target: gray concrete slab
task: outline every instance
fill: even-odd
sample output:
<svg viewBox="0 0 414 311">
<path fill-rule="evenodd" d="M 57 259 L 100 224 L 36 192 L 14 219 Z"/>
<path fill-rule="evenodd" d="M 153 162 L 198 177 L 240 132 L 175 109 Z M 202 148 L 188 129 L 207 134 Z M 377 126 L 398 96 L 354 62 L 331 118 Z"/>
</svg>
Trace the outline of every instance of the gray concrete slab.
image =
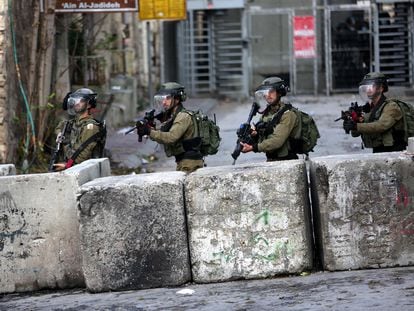
<svg viewBox="0 0 414 311">
<path fill-rule="evenodd" d="M 77 290 L 58 292 L 40 292 L 33 295 L 20 295 L 14 294 L 0 297 L 0 310 L 26 311 L 49 310 L 142 310 L 150 311 L 179 310 L 215 311 L 228 310 L 292 310 L 303 311 L 336 310 L 369 310 L 378 311 L 401 310 L 414 310 L 414 267 L 395 268 L 337 272 L 320 272 L 305 276 L 286 277 L 273 279 L 204 284 L 187 284 L 181 287 L 148 289 L 144 290 L 91 294 L 83 290 Z"/>
<path fill-rule="evenodd" d="M 240 278 L 253 279 L 270 277 L 276 275 L 291 274 L 312 270 L 312 236 L 310 228 L 310 213 L 309 200 L 306 194 L 308 190 L 305 162 L 301 160 L 287 161 L 204 168 L 189 175 L 186 180 L 185 192 L 191 262 L 194 281 L 201 283 L 216 282 L 240 279 Z"/>
<path fill-rule="evenodd" d="M 414 233 L 413 226 L 414 220 L 412 200 L 414 192 L 413 165 L 412 157 L 407 155 L 403 152 L 384 153 L 319 157 L 315 158 L 310 162 L 312 197 L 315 219 L 316 241 L 320 243 L 320 250 L 323 268 L 332 271 L 352 269 L 375 268 L 414 265 Z"/>
<path fill-rule="evenodd" d="M 187 238 L 185 224 L 185 217 L 183 192 L 185 173 L 181 172 L 144 174 L 99 178 L 83 185 L 78 196 L 82 258 L 82 268 L 85 278 L 86 286 L 90 291 L 97 292 L 115 290 L 137 289 L 173 285 L 181 285 L 191 280 Z"/>
</svg>

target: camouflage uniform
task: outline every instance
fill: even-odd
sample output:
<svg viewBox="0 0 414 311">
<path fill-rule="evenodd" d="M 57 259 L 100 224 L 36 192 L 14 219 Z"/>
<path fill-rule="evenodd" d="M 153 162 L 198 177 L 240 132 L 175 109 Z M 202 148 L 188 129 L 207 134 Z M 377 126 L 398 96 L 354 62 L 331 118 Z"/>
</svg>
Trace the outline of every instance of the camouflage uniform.
<svg viewBox="0 0 414 311">
<path fill-rule="evenodd" d="M 361 136 L 365 147 L 372 148 L 374 153 L 379 152 L 387 152 L 404 150 L 406 146 L 404 139 L 404 130 L 403 113 L 398 105 L 395 101 L 386 99 L 386 98 L 383 94 L 377 105 L 373 107 L 370 113 L 365 114 L 364 123 L 357 123 L 357 130 L 350 131 L 353 137 Z"/>
<path fill-rule="evenodd" d="M 259 143 L 253 146 L 253 151 L 258 152 L 266 152 L 267 161 L 274 161 L 294 159 L 298 158 L 297 154 L 291 152 L 290 149 L 289 137 L 297 130 L 299 121 L 294 111 L 288 110 L 283 113 L 279 123 L 275 125 L 272 133 L 266 136 L 259 135 Z M 260 121 L 265 123 L 270 122 L 278 111 L 283 108 L 285 104 L 281 101 L 275 105 L 270 106 L 270 109 L 262 117 Z"/>
<path fill-rule="evenodd" d="M 79 118 L 78 116 L 65 122 L 70 122 L 69 127 L 70 131 L 70 135 L 66 137 L 67 133 L 64 140 L 63 145 L 64 161 L 67 162 L 71 157 L 79 148 L 83 142 L 87 141 L 92 135 L 94 135 L 100 131 L 99 123 L 94 119 L 90 116 Z M 99 157 L 101 155 L 94 154 L 94 150 L 97 145 L 97 140 L 89 144 L 78 156 L 75 160 L 73 164 L 78 164 L 84 161 L 95 157 Z M 57 129 L 57 133 L 63 128 L 63 124 L 65 121 L 59 123 Z"/>
<path fill-rule="evenodd" d="M 151 130 L 149 137 L 153 140 L 164 145 L 165 152 L 168 157 L 175 156 L 177 165 L 176 170 L 188 173 L 195 171 L 195 170 L 204 166 L 203 156 L 201 154 L 199 150 L 201 139 L 199 138 L 194 138 L 195 128 L 191 115 L 185 111 L 181 105 L 172 117 L 161 125 L 161 130 Z"/>
</svg>

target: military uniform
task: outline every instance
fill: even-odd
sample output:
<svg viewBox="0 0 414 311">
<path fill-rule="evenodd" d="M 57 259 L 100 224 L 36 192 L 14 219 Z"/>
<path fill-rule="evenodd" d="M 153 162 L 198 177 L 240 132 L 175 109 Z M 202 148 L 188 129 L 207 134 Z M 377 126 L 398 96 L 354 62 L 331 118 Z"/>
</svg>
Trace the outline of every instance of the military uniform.
<svg viewBox="0 0 414 311">
<path fill-rule="evenodd" d="M 272 133 L 265 135 L 261 135 L 259 130 L 259 137 L 258 144 L 253 146 L 253 152 L 266 152 L 267 161 L 274 161 L 294 159 L 298 158 L 297 154 L 291 152 L 290 148 L 289 137 L 297 131 L 299 121 L 294 111 L 288 110 L 282 114 L 279 124 L 278 122 L 274 127 Z M 286 105 L 281 101 L 275 105 L 270 106 L 270 108 L 262 117 L 260 121 L 265 124 L 272 121 L 273 118 L 277 113 L 281 109 Z"/>
<path fill-rule="evenodd" d="M 356 123 L 356 130 L 351 131 L 352 136 L 356 137 L 361 135 L 365 147 L 372 148 L 374 153 L 379 152 L 401 151 L 405 149 L 406 145 L 404 138 L 404 129 L 403 114 L 397 102 L 388 99 L 383 95 L 382 95 L 377 105 L 373 107 L 370 113 L 365 114 L 364 119 L 364 123 Z"/>
<path fill-rule="evenodd" d="M 98 122 L 90 116 L 87 116 L 82 118 L 76 117 L 64 122 L 70 122 L 68 127 L 68 131 L 70 131 L 70 135 L 65 134 L 65 138 L 63 142 L 64 161 L 67 162 L 83 143 L 89 139 L 93 135 L 94 135 L 100 131 L 100 127 Z M 97 139 L 86 146 L 75 159 L 74 164 L 78 164 L 84 161 L 95 157 L 99 157 L 100 155 L 94 153 L 97 143 L 98 139 Z M 57 131 L 60 132 L 63 127 L 63 121 L 57 126 Z"/>
<path fill-rule="evenodd" d="M 195 128 L 191 115 L 186 112 L 184 108 L 180 106 L 171 118 L 161 125 L 161 130 L 151 130 L 149 137 L 153 140 L 164 145 L 165 152 L 168 157 L 173 156 L 175 157 L 177 165 L 176 170 L 188 173 L 192 172 L 199 168 L 203 168 L 204 164 L 203 157 L 200 151 L 201 138 L 194 138 Z"/>
</svg>

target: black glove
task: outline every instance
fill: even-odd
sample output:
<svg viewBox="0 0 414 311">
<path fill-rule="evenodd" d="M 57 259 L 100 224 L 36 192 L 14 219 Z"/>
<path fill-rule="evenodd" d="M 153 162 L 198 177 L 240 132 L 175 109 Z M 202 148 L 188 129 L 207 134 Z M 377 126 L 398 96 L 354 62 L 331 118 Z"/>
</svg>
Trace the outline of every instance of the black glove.
<svg viewBox="0 0 414 311">
<path fill-rule="evenodd" d="M 138 137 L 138 141 L 142 141 L 142 137 L 146 135 L 149 135 L 151 130 L 150 126 L 149 126 L 148 122 L 142 121 L 138 121 L 136 124 Z"/>
<path fill-rule="evenodd" d="M 348 119 L 343 122 L 343 127 L 346 133 L 348 133 L 353 130 L 356 130 L 357 128 L 356 124 L 352 119 Z"/>
</svg>

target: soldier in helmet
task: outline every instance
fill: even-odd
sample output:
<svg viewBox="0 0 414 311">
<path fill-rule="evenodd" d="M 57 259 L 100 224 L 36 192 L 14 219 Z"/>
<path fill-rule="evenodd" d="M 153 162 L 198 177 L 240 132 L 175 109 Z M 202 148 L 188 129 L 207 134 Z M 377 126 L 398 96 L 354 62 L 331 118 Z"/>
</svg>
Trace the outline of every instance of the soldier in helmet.
<svg viewBox="0 0 414 311">
<path fill-rule="evenodd" d="M 169 157 L 174 155 L 177 165 L 175 170 L 189 173 L 204 166 L 203 156 L 200 151 L 201 141 L 201 137 L 194 137 L 196 129 L 191 114 L 187 113 L 182 103 L 186 100 L 185 87 L 175 82 L 168 82 L 163 84 L 154 97 L 154 107 L 159 112 L 163 113 L 162 121 L 165 121 L 161 125 L 160 130 L 155 130 L 154 128 L 147 126 L 138 127 L 137 130 L 139 136 L 149 135 L 150 139 L 164 145 L 165 154 Z"/>
<path fill-rule="evenodd" d="M 352 119 L 344 121 L 343 128 L 348 132 L 350 131 L 353 137 L 361 136 L 365 147 L 372 148 L 374 153 L 382 152 L 403 151 L 406 147 L 406 143 L 404 137 L 404 129 L 403 112 L 396 101 L 385 97 L 384 93 L 388 91 L 388 84 L 387 77 L 382 73 L 376 72 L 372 72 L 365 75 L 359 86 L 359 93 L 363 100 L 369 103 L 370 108 L 368 112 L 356 122 Z"/>
<path fill-rule="evenodd" d="M 253 151 L 266 153 L 267 161 L 278 161 L 283 160 L 298 159 L 297 154 L 293 152 L 289 142 L 289 138 L 290 134 L 298 129 L 299 121 L 294 111 L 285 109 L 286 104 L 281 99 L 289 90 L 289 86 L 279 77 L 271 77 L 264 80 L 255 93 L 256 102 L 266 107 L 263 112 L 260 120 L 256 125 L 256 127 L 251 134 L 259 136 L 256 144 L 251 145 L 246 143 L 241 143 L 243 147 L 242 152 L 244 153 Z M 260 124 L 269 124 L 276 116 L 280 117 L 280 121 L 269 130 L 259 130 Z"/>
<path fill-rule="evenodd" d="M 96 107 L 96 93 L 90 89 L 86 88 L 82 88 L 67 94 L 63 102 L 63 110 L 66 110 L 71 119 L 60 122 L 56 129 L 57 137 L 57 141 L 63 137 L 62 143 L 63 147 L 63 153 L 61 162 L 55 163 L 53 165 L 55 171 L 60 171 L 82 162 L 91 158 L 97 158 L 102 156 L 106 136 L 106 132 L 103 125 L 93 118 L 91 110 Z"/>
</svg>

